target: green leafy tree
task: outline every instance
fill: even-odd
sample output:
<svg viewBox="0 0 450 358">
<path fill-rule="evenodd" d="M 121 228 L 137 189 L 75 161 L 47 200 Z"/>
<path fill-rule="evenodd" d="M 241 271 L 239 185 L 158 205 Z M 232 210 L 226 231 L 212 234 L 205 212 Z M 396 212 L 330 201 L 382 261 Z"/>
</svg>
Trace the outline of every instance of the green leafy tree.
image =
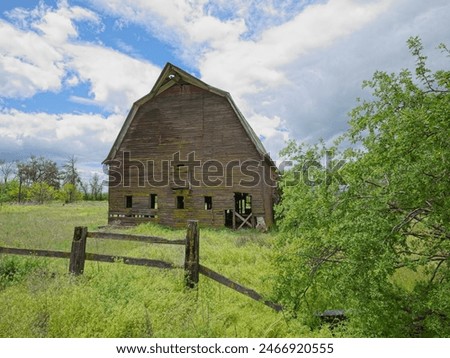
<svg viewBox="0 0 450 358">
<path fill-rule="evenodd" d="M 12 202 L 16 200 L 17 200 L 19 187 L 19 181 L 16 179 L 12 179 L 14 180 L 10 180 L 5 184 L 0 184 L 2 188 L 1 192 L 3 202 Z"/>
<path fill-rule="evenodd" d="M 450 71 L 441 70 L 433 72 L 427 68 L 421 41 L 417 38 L 410 38 L 407 43 L 416 61 L 415 74 L 405 69 L 396 75 L 379 71 L 363 86 L 372 90 L 372 98 L 362 101 L 350 114 L 350 129 L 343 138 L 353 145 L 342 154 L 347 163 L 339 172 L 340 178 L 329 180 L 333 172 L 316 164 L 313 178 L 319 185 L 303 180 L 312 163 L 318 163 L 326 151 L 323 145 L 308 148 L 291 143 L 283 153 L 297 164 L 283 175 L 282 200 L 277 209 L 281 234 L 277 244 L 274 260 L 278 269 L 276 289 L 279 297 L 294 316 L 301 316 L 313 325 L 317 323 L 315 313 L 328 309 L 345 309 L 349 318 L 346 325 L 347 333 L 362 336 L 449 336 L 450 330 L 450 201 Z M 449 51 L 441 44 L 443 54 L 449 57 Z M 335 147 L 330 150 L 335 157 L 339 156 Z"/>
<path fill-rule="evenodd" d="M 27 198 L 35 203 L 42 204 L 46 202 L 50 201 L 54 199 L 57 192 L 54 187 L 50 186 L 50 185 L 43 181 L 39 181 L 32 184 L 27 192 Z"/>
</svg>

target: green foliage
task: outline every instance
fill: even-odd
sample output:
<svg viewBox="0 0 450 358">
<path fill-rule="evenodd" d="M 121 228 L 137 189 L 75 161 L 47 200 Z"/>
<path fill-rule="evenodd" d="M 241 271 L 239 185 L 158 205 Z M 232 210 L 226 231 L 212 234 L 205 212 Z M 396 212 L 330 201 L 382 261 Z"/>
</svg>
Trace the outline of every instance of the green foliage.
<svg viewBox="0 0 450 358">
<path fill-rule="evenodd" d="M 65 203 L 71 203 L 75 201 L 80 200 L 83 198 L 83 194 L 79 191 L 75 185 L 70 183 L 65 183 L 62 187 L 58 192 L 56 196 L 56 198 L 64 202 Z"/>
<path fill-rule="evenodd" d="M 36 182 L 31 185 L 32 186 L 28 189 L 26 197 L 27 199 L 39 204 L 42 204 L 49 201 L 53 200 L 56 194 L 56 190 L 51 186 L 45 182 Z"/>
<path fill-rule="evenodd" d="M 44 157 L 39 157 L 31 156 L 28 160 L 23 162 L 13 161 L 8 162 L 0 159 L 0 204 L 6 202 L 31 203 L 42 204 L 54 200 L 60 200 L 66 203 L 72 203 L 78 200 L 107 200 L 107 195 L 102 192 L 102 182 L 100 177 L 96 172 L 92 177 L 88 184 L 82 182 L 80 178 L 76 164 L 77 160 L 73 156 L 67 159 L 60 170 L 55 162 Z"/>
<path fill-rule="evenodd" d="M 34 260 L 27 258 L 20 258 L 12 256 L 0 256 L 0 290 L 14 283 L 20 282 L 22 280 L 29 274 L 33 271 L 42 266 L 42 262 L 38 262 Z"/>
<path fill-rule="evenodd" d="M 9 181 L 6 183 L 1 183 L 0 186 L 0 201 L 1 203 L 6 202 L 12 202 L 16 200 L 17 200 L 18 195 L 19 191 L 19 181 L 17 180 L 11 180 L 13 181 Z"/>
<path fill-rule="evenodd" d="M 412 37 L 408 42 L 412 54 L 417 58 L 415 76 L 406 69 L 395 75 L 377 71 L 371 80 L 363 84 L 372 91 L 372 98 L 361 102 L 350 114 L 350 129 L 343 138 L 354 146 L 342 153 L 347 163 L 339 172 L 347 184 L 343 187 L 338 180 L 321 181 L 321 185 L 311 186 L 298 179 L 306 161 L 323 157 L 326 150 L 323 145 L 310 148 L 290 144 L 284 153 L 298 164 L 284 175 L 282 187 L 282 203 L 277 207 L 278 223 L 281 233 L 274 258 L 278 271 L 276 290 L 293 315 L 307 319 L 313 327 L 317 322 L 313 315 L 325 309 L 345 309 L 350 318 L 343 332 L 347 335 L 368 336 L 448 336 L 450 332 L 450 300 L 447 295 L 450 275 L 450 140 L 450 71 L 431 72 L 427 67 L 420 40 Z M 329 174 L 325 169 L 315 174 L 318 179 Z M 405 281 L 405 272 L 414 273 L 414 279 Z"/>
</svg>

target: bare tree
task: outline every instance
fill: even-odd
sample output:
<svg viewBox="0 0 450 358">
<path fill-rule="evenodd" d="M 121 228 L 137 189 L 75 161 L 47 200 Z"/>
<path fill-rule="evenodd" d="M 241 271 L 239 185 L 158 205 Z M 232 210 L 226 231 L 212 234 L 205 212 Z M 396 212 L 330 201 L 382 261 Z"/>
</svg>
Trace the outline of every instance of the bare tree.
<svg viewBox="0 0 450 358">
<path fill-rule="evenodd" d="M 65 185 L 69 184 L 68 192 L 68 196 L 67 201 L 72 202 L 76 199 L 77 186 L 81 183 L 80 176 L 78 170 L 76 166 L 77 161 L 76 157 L 72 155 L 73 156 L 69 157 L 63 166 L 62 174 L 63 184 Z"/>
<path fill-rule="evenodd" d="M 90 184 L 88 182 L 80 180 L 79 185 L 83 194 L 83 199 L 85 200 L 89 200 L 89 188 Z"/>
<path fill-rule="evenodd" d="M 3 177 L 4 184 L 7 184 L 9 177 L 14 174 L 16 167 L 16 162 L 14 161 L 10 161 L 0 160 L 0 171 Z"/>
<path fill-rule="evenodd" d="M 96 173 L 95 172 L 90 181 L 91 195 L 93 200 L 97 200 L 101 199 L 102 189 L 102 182 L 99 175 Z"/>
</svg>

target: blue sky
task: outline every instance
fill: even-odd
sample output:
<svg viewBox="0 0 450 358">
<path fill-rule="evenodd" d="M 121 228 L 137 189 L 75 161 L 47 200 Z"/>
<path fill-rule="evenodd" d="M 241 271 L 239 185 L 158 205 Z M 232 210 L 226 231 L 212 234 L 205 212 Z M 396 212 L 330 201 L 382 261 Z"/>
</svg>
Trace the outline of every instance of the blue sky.
<svg viewBox="0 0 450 358">
<path fill-rule="evenodd" d="M 396 72 L 403 68 L 413 68 L 414 61 L 409 55 L 405 40 L 410 36 L 421 36 L 432 68 L 448 68 L 448 60 L 435 49 L 441 41 L 450 45 L 450 3 L 446 0 L 322 0 L 318 1 L 232 0 L 71 0 L 13 1 L 0 1 L 0 159 L 23 160 L 32 155 L 43 155 L 60 162 L 73 154 L 78 158 L 80 169 L 85 177 L 101 171 L 100 163 L 106 156 L 133 102 L 148 93 L 166 62 L 171 62 L 205 81 L 230 93 L 275 160 L 286 139 L 314 142 L 320 138 L 331 141 L 347 129 L 347 113 L 356 105 L 356 98 L 366 96 L 360 84 L 377 70 Z"/>
</svg>

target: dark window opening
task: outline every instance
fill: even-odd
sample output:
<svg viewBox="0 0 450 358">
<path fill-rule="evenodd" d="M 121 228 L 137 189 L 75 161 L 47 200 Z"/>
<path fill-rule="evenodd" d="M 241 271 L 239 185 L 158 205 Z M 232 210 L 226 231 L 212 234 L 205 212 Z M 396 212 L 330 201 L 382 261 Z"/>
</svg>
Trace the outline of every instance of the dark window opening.
<svg viewBox="0 0 450 358">
<path fill-rule="evenodd" d="M 212 208 L 212 197 L 210 196 L 205 196 L 204 199 L 204 206 L 205 210 L 211 210 Z"/>
<path fill-rule="evenodd" d="M 225 227 L 233 228 L 233 215 L 234 215 L 232 210 L 230 209 L 224 211 Z"/>
<path fill-rule="evenodd" d="M 177 203 L 177 209 L 184 209 L 185 205 L 184 196 L 177 196 L 176 205 Z"/>
<path fill-rule="evenodd" d="M 128 208 L 132 208 L 133 202 L 133 197 L 131 196 L 126 196 L 125 199 L 126 199 L 125 202 L 125 207 Z"/>
<path fill-rule="evenodd" d="M 157 194 L 150 194 L 150 209 L 158 209 L 158 201 Z"/>
</svg>

